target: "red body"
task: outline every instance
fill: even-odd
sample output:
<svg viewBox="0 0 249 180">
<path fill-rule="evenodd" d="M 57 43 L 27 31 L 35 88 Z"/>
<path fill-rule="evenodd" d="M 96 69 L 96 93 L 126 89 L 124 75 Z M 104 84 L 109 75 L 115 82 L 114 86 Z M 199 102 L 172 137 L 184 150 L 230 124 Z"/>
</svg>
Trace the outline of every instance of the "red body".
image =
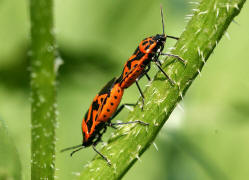
<svg viewBox="0 0 249 180">
<path fill-rule="evenodd" d="M 158 58 L 160 52 L 163 50 L 166 37 L 165 35 L 157 35 L 145 39 L 141 41 L 139 45 L 133 54 L 129 59 L 124 66 L 124 68 L 122 73 L 120 77 L 121 81 L 120 85 L 122 89 L 123 88 L 127 88 L 131 86 L 136 80 L 138 78 L 144 74 L 146 66 L 150 65 L 151 61 L 154 61 L 154 59 Z"/>
<path fill-rule="evenodd" d="M 119 105 L 123 95 L 123 88 L 120 87 L 120 85 L 119 81 L 115 78 L 106 84 L 106 85 L 95 97 L 90 107 L 84 117 L 82 123 L 83 142 L 83 146 L 89 146 L 99 141 L 103 133 L 105 132 L 106 128 L 106 124 L 112 116 L 116 111 Z"/>
</svg>

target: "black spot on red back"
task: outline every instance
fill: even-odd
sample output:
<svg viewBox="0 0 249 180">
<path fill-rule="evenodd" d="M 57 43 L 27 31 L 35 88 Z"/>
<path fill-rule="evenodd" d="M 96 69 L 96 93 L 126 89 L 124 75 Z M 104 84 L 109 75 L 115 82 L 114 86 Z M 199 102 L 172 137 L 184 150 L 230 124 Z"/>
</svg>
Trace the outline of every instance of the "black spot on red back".
<svg viewBox="0 0 249 180">
<path fill-rule="evenodd" d="M 148 41 L 145 41 L 141 44 L 144 45 L 148 43 Z"/>
<path fill-rule="evenodd" d="M 126 65 L 130 71 L 131 68 L 131 65 L 133 61 L 139 60 L 146 54 L 142 53 L 139 49 L 139 51 L 136 56 L 132 59 L 129 60 Z"/>
<path fill-rule="evenodd" d="M 150 45 L 147 45 L 145 48 L 145 50 L 149 49 Z"/>
</svg>

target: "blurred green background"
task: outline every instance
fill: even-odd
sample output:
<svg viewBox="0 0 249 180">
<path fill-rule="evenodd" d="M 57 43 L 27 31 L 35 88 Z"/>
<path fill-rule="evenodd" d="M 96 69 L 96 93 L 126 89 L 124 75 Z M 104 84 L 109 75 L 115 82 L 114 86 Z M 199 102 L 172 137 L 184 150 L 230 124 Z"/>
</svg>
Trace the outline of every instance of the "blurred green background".
<svg viewBox="0 0 249 180">
<path fill-rule="evenodd" d="M 240 14 L 230 26 L 227 35 L 223 37 L 201 73 L 189 90 L 184 99 L 175 110 L 155 141 L 159 151 L 152 145 L 130 171 L 125 175 L 124 179 L 142 179 L 146 180 L 155 179 L 248 179 L 249 175 L 249 62 L 249 25 L 248 21 L 249 13 L 249 4 L 246 3 Z M 119 75 L 125 62 L 134 51 L 140 40 L 148 36 L 162 32 L 160 14 L 160 4 L 162 4 L 165 11 L 166 31 L 169 35 L 180 36 L 186 24 L 185 16 L 196 6 L 185 0 L 157 0 L 153 1 L 145 0 L 122 0 L 118 1 L 106 0 L 102 1 L 96 0 L 55 0 L 55 29 L 59 53 L 64 62 L 60 69 L 58 80 L 58 92 L 59 126 L 57 130 L 56 178 L 65 180 L 76 178 L 83 169 L 85 164 L 92 159 L 95 154 L 91 148 L 83 150 L 71 158 L 68 153 L 58 153 L 61 148 L 81 143 L 82 139 L 81 130 L 81 121 L 94 96 L 109 79 Z M 16 147 L 21 160 L 23 179 L 30 179 L 30 115 L 28 61 L 29 37 L 29 11 L 28 0 L 0 0 L 0 113 L 0 117 L 5 123 Z M 126 91 L 122 103 L 136 102 L 139 96 L 137 88 L 133 86 Z M 124 110 L 116 119 L 122 120 L 126 118 L 128 110 Z M 166 51 L 175 44 L 175 40 L 168 40 Z M 108 130 L 104 137 L 105 141 L 113 130 Z M 140 83 L 144 89 L 147 82 L 144 78 Z M 154 75 L 157 69 L 153 67 L 150 74 Z"/>
</svg>

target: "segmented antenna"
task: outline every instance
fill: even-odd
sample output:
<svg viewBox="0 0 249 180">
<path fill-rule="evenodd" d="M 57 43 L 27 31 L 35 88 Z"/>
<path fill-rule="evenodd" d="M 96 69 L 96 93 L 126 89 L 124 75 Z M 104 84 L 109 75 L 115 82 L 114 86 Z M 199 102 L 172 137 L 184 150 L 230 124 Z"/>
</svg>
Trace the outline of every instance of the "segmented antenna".
<svg viewBox="0 0 249 180">
<path fill-rule="evenodd" d="M 165 34 L 164 28 L 164 24 L 163 11 L 162 5 L 160 6 L 161 12 L 161 18 L 162 22 L 163 34 Z"/>
<path fill-rule="evenodd" d="M 60 152 L 62 152 L 70 150 L 75 149 L 79 147 L 83 147 L 82 144 L 80 144 L 78 145 L 66 148 L 61 150 Z"/>
</svg>

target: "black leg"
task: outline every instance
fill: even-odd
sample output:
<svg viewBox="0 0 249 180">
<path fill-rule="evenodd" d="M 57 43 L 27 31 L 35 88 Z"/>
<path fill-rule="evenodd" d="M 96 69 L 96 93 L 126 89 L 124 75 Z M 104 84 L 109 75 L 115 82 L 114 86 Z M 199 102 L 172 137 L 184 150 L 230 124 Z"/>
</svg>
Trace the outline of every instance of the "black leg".
<svg viewBox="0 0 249 180">
<path fill-rule="evenodd" d="M 142 121 L 138 120 L 134 121 L 127 122 L 117 123 L 110 123 L 110 126 L 114 126 L 116 128 L 115 126 L 117 125 L 121 125 L 130 124 L 136 123 L 144 125 L 149 125 L 149 123 L 146 123 Z"/>
<path fill-rule="evenodd" d="M 109 120 L 109 121 L 116 117 L 123 109 L 125 106 L 134 106 L 137 104 L 122 104 L 117 110 L 114 114 Z"/>
<path fill-rule="evenodd" d="M 147 74 L 150 69 L 150 68 L 151 67 L 149 63 L 146 67 L 148 68 L 146 69 L 144 69 L 142 73 L 137 79 L 137 81 L 141 79 L 145 74 L 147 78 L 150 82 L 151 80 L 151 79 L 148 74 Z M 121 82 L 122 82 L 122 81 L 121 80 Z"/>
<path fill-rule="evenodd" d="M 138 76 L 137 81 L 141 79 L 145 74 L 145 71 L 143 71 L 139 77 Z"/>
<path fill-rule="evenodd" d="M 94 147 L 95 146 L 100 142 L 103 140 L 101 139 L 103 134 L 104 134 L 107 128 L 108 127 L 104 126 L 103 129 L 102 129 L 97 133 L 95 139 L 96 137 L 96 141 L 94 138 L 93 143 Z"/>
<path fill-rule="evenodd" d="M 164 53 L 159 54 L 162 55 L 174 57 L 181 61 L 183 63 L 184 63 L 185 66 L 187 62 L 179 56 L 177 55 Z"/>
<path fill-rule="evenodd" d="M 155 63 L 159 69 L 166 77 L 170 82 L 172 85 L 175 85 L 175 83 L 165 72 L 161 67 L 159 63 L 158 62 L 160 61 L 156 61 Z"/>
<path fill-rule="evenodd" d="M 145 72 L 146 78 L 147 76 L 148 81 L 151 81 L 151 79 L 147 73 L 148 72 Z"/>
<path fill-rule="evenodd" d="M 177 37 L 167 35 L 166 37 L 169 38 L 177 40 L 179 40 L 179 38 Z"/>
<path fill-rule="evenodd" d="M 137 82 L 138 81 L 145 75 L 150 82 L 151 79 L 147 73 L 147 71 L 143 71 L 143 73 L 137 78 Z"/>
<path fill-rule="evenodd" d="M 94 151 L 98 154 L 105 160 L 106 160 L 106 161 L 110 167 L 111 163 L 110 160 L 96 149 L 95 145 L 92 145 Z"/>
<path fill-rule="evenodd" d="M 136 84 L 138 88 L 140 94 L 142 98 L 142 109 L 143 111 L 144 101 L 145 98 L 142 91 L 139 85 L 137 80 L 136 79 Z"/>
<path fill-rule="evenodd" d="M 149 62 L 149 64 L 148 63 L 147 68 L 144 72 L 144 73 L 149 81 L 151 81 L 151 79 L 148 74 L 148 73 L 151 67 Z"/>
<path fill-rule="evenodd" d="M 109 123 L 108 126 L 114 129 L 118 129 L 114 124 L 116 123 L 112 124 L 114 123 Z"/>
<path fill-rule="evenodd" d="M 148 74 L 147 73 L 149 72 L 150 68 L 151 68 L 150 63 L 146 66 L 146 69 L 144 69 L 142 74 L 138 77 L 138 80 L 140 80 L 145 74 L 147 78 L 150 82 L 150 78 Z"/>
<path fill-rule="evenodd" d="M 146 70 L 144 71 L 143 72 L 137 79 L 138 82 L 144 75 L 145 75 L 150 82 L 151 79 L 147 73 L 149 71 Z"/>
<path fill-rule="evenodd" d="M 151 67 L 150 63 L 147 65 L 147 69 L 145 70 L 146 74 L 150 69 Z"/>
<path fill-rule="evenodd" d="M 153 62 L 156 62 L 160 65 L 158 66 L 162 66 L 162 64 L 158 58 L 157 56 L 156 61 Z M 161 54 L 162 53 L 158 54 L 161 55 Z"/>
</svg>

